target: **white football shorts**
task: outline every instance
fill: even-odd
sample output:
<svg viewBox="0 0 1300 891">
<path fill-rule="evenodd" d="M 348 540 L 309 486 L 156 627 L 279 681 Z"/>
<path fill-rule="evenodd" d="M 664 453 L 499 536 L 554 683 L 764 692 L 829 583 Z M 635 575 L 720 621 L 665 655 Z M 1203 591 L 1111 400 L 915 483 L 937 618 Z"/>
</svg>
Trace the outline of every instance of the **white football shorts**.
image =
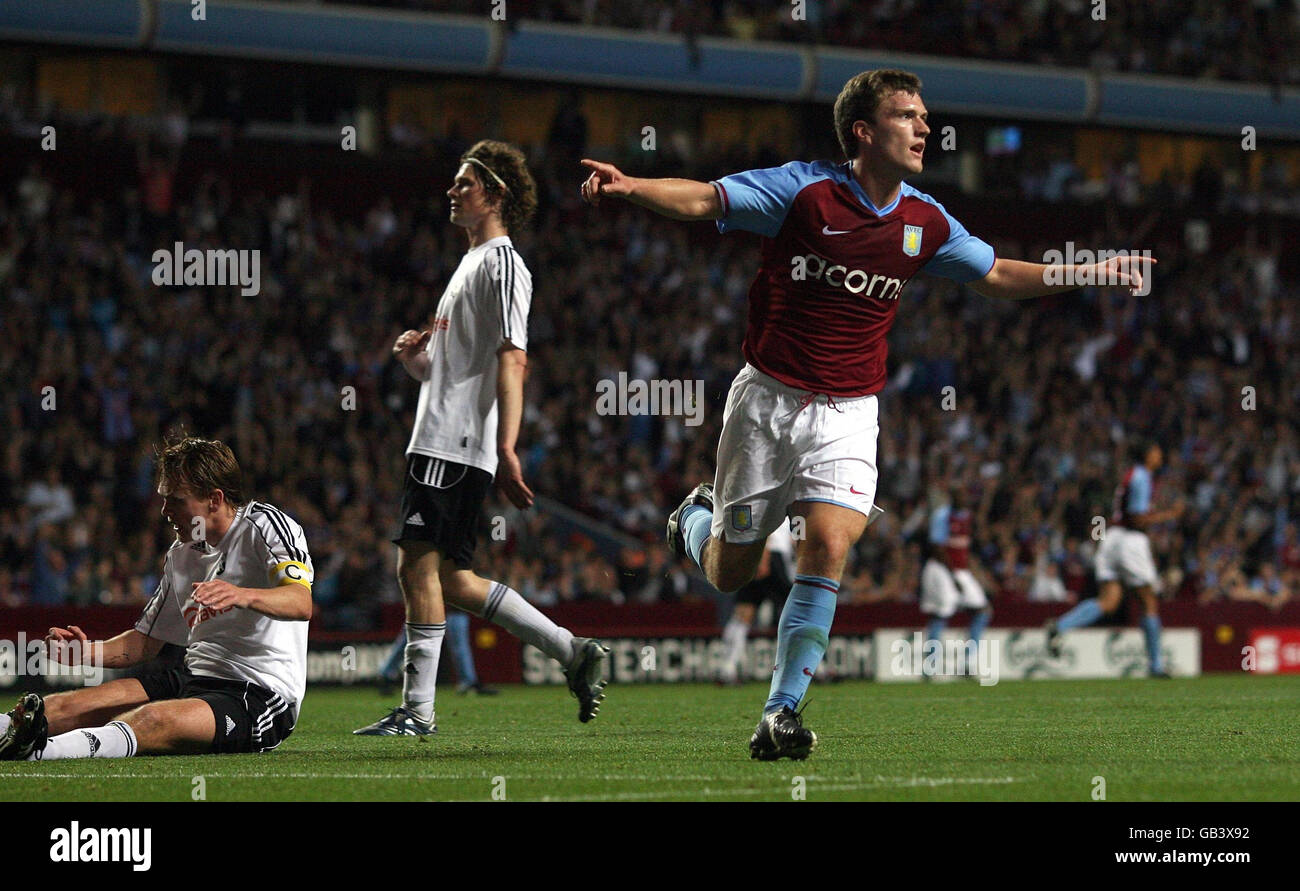
<svg viewBox="0 0 1300 891">
<path fill-rule="evenodd" d="M 790 505 L 799 501 L 821 501 L 849 508 L 872 518 L 881 511 L 873 508 L 877 486 L 878 401 L 875 395 L 842 399 L 816 395 L 785 385 L 747 364 L 736 377 L 729 392 L 717 454 L 712 535 L 733 543 L 761 542 L 785 522 Z"/>
<path fill-rule="evenodd" d="M 925 615 L 949 618 L 959 610 L 982 610 L 988 606 L 986 593 L 969 569 L 950 570 L 945 564 L 936 559 L 930 558 L 922 570 L 920 608 Z"/>
<path fill-rule="evenodd" d="M 1160 591 L 1160 582 L 1148 536 L 1142 531 L 1111 525 L 1107 529 L 1097 551 L 1095 561 L 1095 574 L 1098 582 L 1119 581 L 1125 586 L 1131 588 L 1149 585 L 1156 591 Z"/>
</svg>

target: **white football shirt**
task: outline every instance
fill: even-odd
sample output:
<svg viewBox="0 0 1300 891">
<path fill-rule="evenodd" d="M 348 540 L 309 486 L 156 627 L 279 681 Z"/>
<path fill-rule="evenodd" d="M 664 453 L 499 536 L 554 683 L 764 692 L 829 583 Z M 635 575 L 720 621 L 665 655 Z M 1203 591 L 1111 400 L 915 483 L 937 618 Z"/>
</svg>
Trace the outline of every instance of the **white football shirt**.
<svg viewBox="0 0 1300 891">
<path fill-rule="evenodd" d="M 134 627 L 144 635 L 186 648 L 186 667 L 195 675 L 255 683 L 283 697 L 295 719 L 305 690 L 308 622 L 275 619 L 250 609 L 233 607 L 215 612 L 192 600 L 193 583 L 219 579 L 244 588 L 274 588 L 287 583 L 298 583 L 311 590 L 314 573 L 303 529 L 296 521 L 270 504 L 254 501 L 237 509 L 233 522 L 218 544 L 178 540 L 168 551 L 159 586 Z"/>
<path fill-rule="evenodd" d="M 430 361 L 431 378 L 421 384 L 416 419 L 406 454 L 419 454 L 476 467 L 494 475 L 497 464 L 497 403 L 498 351 L 506 341 L 520 349 L 527 349 L 527 320 L 532 294 L 531 275 L 507 236 L 500 236 L 467 251 L 450 280 L 436 309 L 432 335 L 425 349 Z"/>
</svg>

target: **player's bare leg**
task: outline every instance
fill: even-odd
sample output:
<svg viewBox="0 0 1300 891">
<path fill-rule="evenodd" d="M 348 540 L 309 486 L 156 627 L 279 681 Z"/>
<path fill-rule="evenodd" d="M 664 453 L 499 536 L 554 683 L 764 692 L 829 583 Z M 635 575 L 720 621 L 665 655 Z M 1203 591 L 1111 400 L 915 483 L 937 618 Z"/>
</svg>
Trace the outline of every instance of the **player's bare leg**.
<svg viewBox="0 0 1300 891">
<path fill-rule="evenodd" d="M 864 532 L 867 524 L 867 517 L 855 510 L 823 502 L 797 502 L 792 506 L 791 513 L 804 519 L 805 539 L 796 542 L 796 568 L 798 573 L 834 579 L 838 583 L 842 576 L 849 552 Z"/>
<path fill-rule="evenodd" d="M 571 631 L 557 625 L 510 587 L 499 582 L 483 578 L 451 561 L 444 561 L 440 571 L 441 590 L 446 603 L 490 621 L 559 662 L 564 668 L 570 690 L 579 700 L 579 720 L 585 723 L 595 717 L 604 698 L 606 654 L 610 651 L 597 640 L 573 636 Z"/>
<path fill-rule="evenodd" d="M 149 699 L 140 681 L 134 678 L 125 678 L 107 682 L 101 685 L 56 693 L 44 697 L 45 713 L 51 735 L 57 735 L 77 728 L 101 726 L 131 710 L 148 703 Z"/>
<path fill-rule="evenodd" d="M 43 749 L 48 739 L 82 728 L 102 728 L 123 714 L 148 703 L 148 697 L 139 681 L 132 678 L 111 681 L 98 686 L 56 693 L 44 698 L 31 694 L 20 699 L 18 706 L 7 714 L 0 715 L 0 738 L 9 737 L 7 743 L 0 742 L 0 760 L 26 759 L 36 747 Z M 27 723 L 26 727 L 10 727 L 16 719 Z M 120 731 L 114 731 L 113 736 L 121 736 Z"/>
<path fill-rule="evenodd" d="M 408 540 L 398 545 L 397 576 L 406 607 L 407 622 L 426 625 L 445 624 L 445 608 L 442 595 L 441 576 L 441 553 L 427 542 Z"/>
<path fill-rule="evenodd" d="M 434 703 L 439 659 L 446 628 L 445 611 L 440 573 L 442 556 L 432 543 L 407 539 L 398 544 L 397 576 L 406 607 L 406 641 L 403 680 L 403 703 L 375 723 L 354 731 L 356 735 L 407 736 L 429 735 L 436 732 Z"/>
<path fill-rule="evenodd" d="M 1120 581 L 1106 581 L 1099 586 L 1098 603 L 1103 615 L 1111 615 L 1121 604 L 1123 591 Z"/>
<path fill-rule="evenodd" d="M 705 543 L 701 555 L 701 568 L 709 582 L 722 593 L 730 593 L 740 589 L 755 577 L 766 546 L 766 539 L 750 543 L 733 543 L 711 536 Z"/>
<path fill-rule="evenodd" d="M 15 748 L 29 748 L 27 759 L 44 761 L 91 758 L 116 758 L 142 755 L 199 754 L 211 752 L 216 735 L 216 720 L 211 705 L 200 699 L 188 698 L 145 703 L 100 726 L 85 725 L 50 737 L 44 714 L 44 704 L 36 694 L 26 694 L 16 711 L 23 723 L 12 728 L 26 735 Z"/>
<path fill-rule="evenodd" d="M 670 552 L 678 559 L 688 556 L 697 563 L 710 583 L 722 593 L 734 592 L 752 580 L 758 569 L 766 546 L 765 537 L 750 543 L 728 542 L 711 534 L 714 486 L 710 483 L 700 483 L 669 517 L 666 537 Z"/>
<path fill-rule="evenodd" d="M 197 754 L 211 752 L 216 734 L 216 719 L 211 705 L 202 699 L 188 698 L 154 702 L 141 706 L 122 716 L 119 721 L 129 726 L 134 733 L 138 747 L 136 754 Z M 57 738 L 50 741 L 52 747 Z"/>
<path fill-rule="evenodd" d="M 803 518 L 804 539 L 796 542 L 796 577 L 778 624 L 777 663 L 764 713 L 749 744 L 752 759 L 773 760 L 784 757 L 802 761 L 816 745 L 816 734 L 802 726 L 800 713 L 795 711 L 805 694 L 825 652 L 834 615 L 840 580 L 850 551 L 867 526 L 868 516 L 850 508 L 823 502 L 796 502 L 791 509 L 792 515 Z"/>
</svg>

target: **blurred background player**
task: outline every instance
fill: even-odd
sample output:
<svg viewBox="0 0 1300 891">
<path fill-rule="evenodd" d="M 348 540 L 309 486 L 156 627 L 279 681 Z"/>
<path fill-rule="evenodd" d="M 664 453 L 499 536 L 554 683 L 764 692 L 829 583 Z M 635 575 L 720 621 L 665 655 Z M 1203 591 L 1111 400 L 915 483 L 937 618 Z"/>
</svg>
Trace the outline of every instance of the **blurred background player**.
<svg viewBox="0 0 1300 891">
<path fill-rule="evenodd" d="M 949 488 L 949 502 L 937 507 L 931 515 L 929 530 L 930 556 L 922 570 L 920 608 L 922 613 L 930 616 L 926 630 L 926 640 L 939 640 L 948 620 L 959 610 L 968 610 L 972 613 L 968 633 L 969 639 L 978 646 L 992 615 L 985 587 L 976 577 L 971 553 L 973 526 L 973 512 L 968 506 L 964 486 L 952 484 Z M 968 673 L 973 672 L 973 666 L 967 666 Z"/>
<path fill-rule="evenodd" d="M 461 694 L 496 695 L 499 691 L 480 682 L 475 667 L 471 638 L 469 615 L 461 610 L 451 610 L 446 615 L 445 643 L 452 653 L 453 666 L 457 679 L 457 692 Z M 401 680 L 407 635 L 404 627 L 393 642 L 388 655 L 379 672 L 382 684 L 381 690 L 386 694 L 390 686 L 397 684 Z"/>
<path fill-rule="evenodd" d="M 736 592 L 732 613 L 723 630 L 722 638 L 726 646 L 723 664 L 718 681 L 726 686 L 740 684 L 739 672 L 749 634 L 753 627 L 759 609 L 765 601 L 781 607 L 790 591 L 794 575 L 794 541 L 790 525 L 788 521 L 769 536 L 764 553 L 753 579 Z"/>
<path fill-rule="evenodd" d="M 555 624 L 507 585 L 478 576 L 471 569 L 482 505 L 494 480 L 513 505 L 523 510 L 533 504 L 533 493 L 525 483 L 516 447 L 522 416 L 528 315 L 532 297 L 531 274 L 514 248 L 509 233 L 526 225 L 537 207 L 536 186 L 522 152 L 507 143 L 483 139 L 464 154 L 449 191 L 451 222 L 465 230 L 469 245 L 438 303 L 431 330 L 403 332 L 392 352 L 411 376 L 422 382 L 414 428 L 408 445 L 400 528 L 393 540 L 398 546 L 397 575 L 407 609 L 403 701 L 377 722 L 354 731 L 358 735 L 428 735 L 436 732 L 434 703 L 439 659 L 447 622 L 444 602 L 492 621 L 561 663 L 579 705 L 579 719 L 586 723 L 596 715 L 603 698 L 605 647 Z"/>
<path fill-rule="evenodd" d="M 769 536 L 788 516 L 802 516 L 807 536 L 797 546 L 795 579 L 778 626 L 776 672 L 749 747 L 753 759 L 806 758 L 816 744 L 816 737 L 796 710 L 827 648 L 845 562 L 874 515 L 878 478 L 876 450 L 880 431 L 878 397 L 886 382 L 887 335 L 895 320 L 901 291 L 919 271 L 965 283 L 984 296 L 1019 299 L 1072 290 L 1077 284 L 1047 285 L 1047 265 L 996 257 L 992 246 L 973 236 L 935 200 L 903 181 L 921 172 L 929 127 L 919 78 L 909 72 L 885 69 L 862 72 L 846 81 L 833 106 L 834 128 L 846 162 L 790 162 L 783 166 L 739 172 L 712 182 L 628 177 L 612 164 L 583 159 L 592 172 L 580 189 L 586 202 L 617 196 L 677 220 L 715 220 L 720 232 L 742 230 L 762 236 L 762 260 L 749 290 L 743 366 L 728 395 L 717 454 L 715 484 L 701 482 L 669 517 L 666 537 L 674 556 L 690 555 L 718 591 L 736 591 L 754 576 Z M 1130 257 L 1121 257 L 1087 267 L 1058 267 L 1063 282 L 1104 281 L 1141 289 L 1142 277 Z"/>
<path fill-rule="evenodd" d="M 134 627 L 106 641 L 89 641 L 78 625 L 50 629 L 46 639 L 52 660 L 70 665 L 74 659 L 108 668 L 122 668 L 149 662 L 169 643 L 186 648 L 184 665 L 43 697 L 28 692 L 8 715 L 0 716 L 0 760 L 50 760 L 172 754 L 260 753 L 274 749 L 294 730 L 306 685 L 308 621 L 311 617 L 314 571 L 304 531 L 294 519 L 268 503 L 244 499 L 242 473 L 231 449 L 219 441 L 185 437 L 162 448 L 158 460 L 158 492 L 163 500 L 161 512 L 177 536 L 166 554 L 161 581 Z"/>
<path fill-rule="evenodd" d="M 1163 464 L 1163 450 L 1156 442 L 1139 441 L 1132 452 L 1135 462 L 1116 489 L 1112 516 L 1096 554 L 1095 574 L 1099 589 L 1098 596 L 1081 602 L 1060 618 L 1046 623 L 1048 651 L 1056 658 L 1060 655 L 1062 634 L 1070 630 L 1088 626 L 1115 612 L 1121 603 L 1124 587 L 1136 592 L 1143 604 L 1141 624 L 1144 633 L 1151 677 L 1167 678 L 1161 655 L 1161 625 L 1158 606 L 1160 582 L 1146 529 L 1182 516 L 1184 505 L 1181 501 L 1165 511 L 1153 512 L 1154 476 Z"/>
</svg>

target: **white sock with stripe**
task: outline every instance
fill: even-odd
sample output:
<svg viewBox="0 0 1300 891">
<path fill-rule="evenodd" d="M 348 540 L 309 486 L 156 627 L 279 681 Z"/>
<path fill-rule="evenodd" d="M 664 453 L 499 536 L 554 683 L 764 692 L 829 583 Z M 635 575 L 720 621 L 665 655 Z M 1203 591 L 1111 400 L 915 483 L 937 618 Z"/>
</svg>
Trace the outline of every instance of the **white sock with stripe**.
<svg viewBox="0 0 1300 891">
<path fill-rule="evenodd" d="M 482 618 L 499 625 L 516 637 L 555 659 L 567 668 L 573 660 L 573 634 L 567 629 L 560 627 L 524 599 L 518 592 L 499 582 L 492 582 L 482 613 Z"/>
<path fill-rule="evenodd" d="M 138 744 L 133 730 L 125 722 L 115 721 L 105 726 L 72 730 L 49 739 L 43 752 L 31 756 L 28 760 L 40 760 L 44 761 L 85 758 L 116 758 L 129 757 L 137 754 Z"/>
<path fill-rule="evenodd" d="M 418 624 L 406 622 L 407 641 L 404 654 L 403 707 L 425 722 L 432 720 L 434 712 L 434 705 L 439 659 L 446 628 L 445 622 L 434 624 Z"/>
</svg>

